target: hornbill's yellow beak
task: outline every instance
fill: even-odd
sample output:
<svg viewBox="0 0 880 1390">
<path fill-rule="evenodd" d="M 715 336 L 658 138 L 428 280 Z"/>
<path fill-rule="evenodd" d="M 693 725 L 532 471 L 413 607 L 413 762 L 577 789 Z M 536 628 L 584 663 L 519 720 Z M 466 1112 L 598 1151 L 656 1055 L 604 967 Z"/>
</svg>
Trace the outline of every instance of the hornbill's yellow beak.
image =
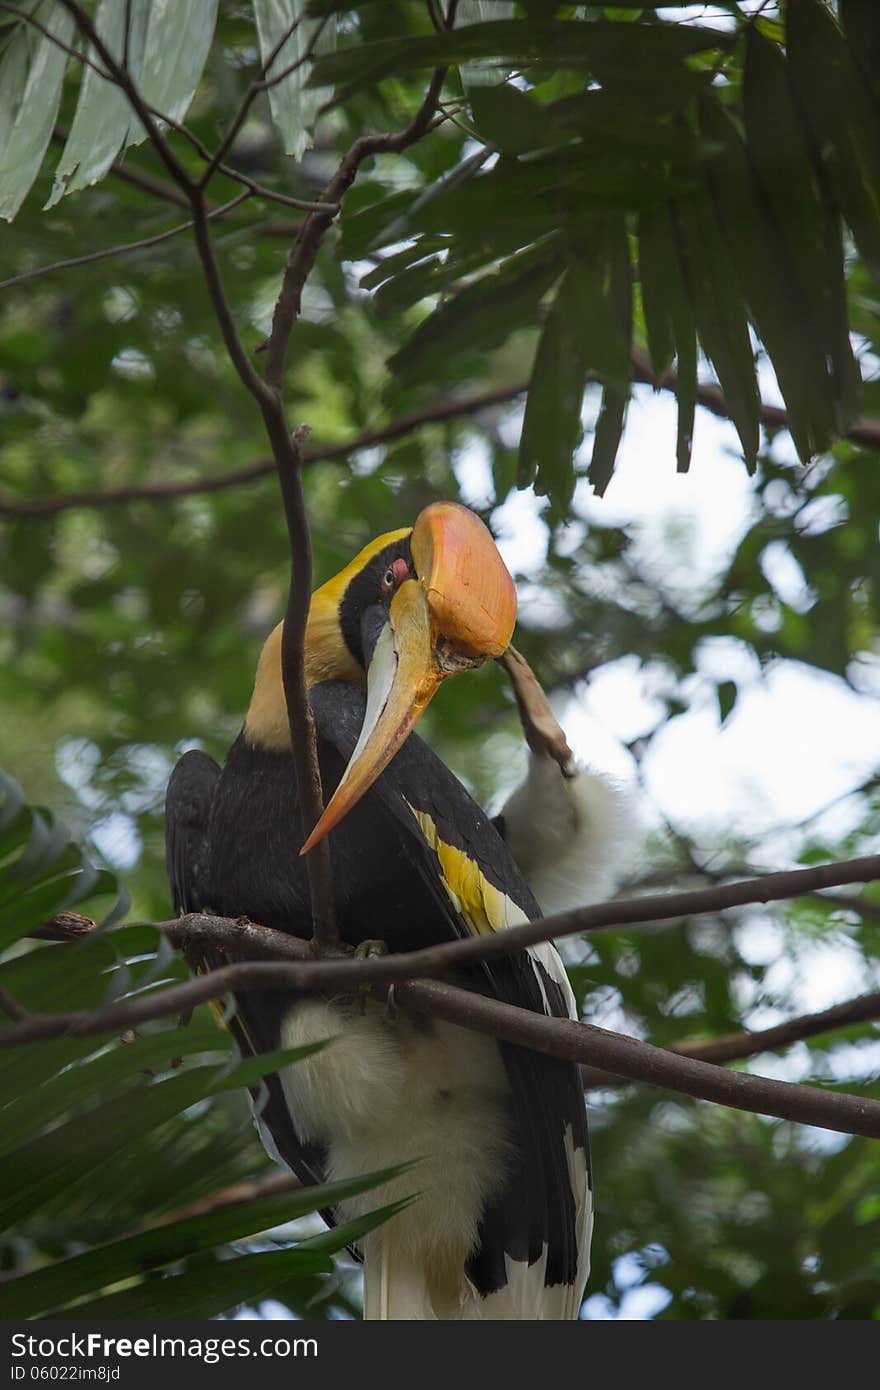
<svg viewBox="0 0 880 1390">
<path fill-rule="evenodd" d="M 338 787 L 300 853 L 305 854 L 338 824 L 383 771 L 414 726 L 445 676 L 477 667 L 503 653 L 511 641 L 516 615 L 516 589 L 487 528 L 475 514 L 456 503 L 435 503 L 420 513 L 411 534 L 411 552 L 415 576 L 404 581 L 394 594 L 367 668 L 367 709 L 358 742 Z"/>
</svg>

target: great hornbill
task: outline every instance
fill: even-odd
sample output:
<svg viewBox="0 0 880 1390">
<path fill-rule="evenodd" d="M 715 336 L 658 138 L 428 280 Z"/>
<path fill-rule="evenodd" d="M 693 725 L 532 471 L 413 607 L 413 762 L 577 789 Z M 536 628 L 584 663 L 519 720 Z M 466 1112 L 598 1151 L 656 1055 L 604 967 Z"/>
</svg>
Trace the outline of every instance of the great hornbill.
<svg viewBox="0 0 880 1390">
<path fill-rule="evenodd" d="M 267 1147 L 307 1183 L 349 1177 L 416 1158 L 417 1169 L 327 1215 L 350 1217 L 418 1188 L 421 1197 L 363 1240 L 365 1317 L 402 1319 L 471 1318 L 552 1319 L 577 1317 L 587 1270 L 591 1225 L 591 1185 L 584 1100 L 576 1067 L 450 1024 L 388 1010 L 382 1002 L 251 991 L 239 995 L 229 1025 L 244 1054 L 331 1038 L 330 1046 L 269 1079 L 256 1117 Z M 307 628 L 306 667 L 323 786 L 332 796 L 305 849 L 329 831 L 339 929 L 348 946 L 381 939 L 390 951 L 404 951 L 536 918 L 541 911 L 502 834 L 520 843 L 524 861 L 537 849 L 570 860 L 583 807 L 554 766 L 533 756 L 530 776 L 494 825 L 440 759 L 411 730 L 444 676 L 477 667 L 505 650 L 513 633 L 515 588 L 488 531 L 474 514 L 456 503 L 437 503 L 422 511 L 412 528 L 379 536 L 312 596 Z M 248 714 L 222 769 L 201 751 L 186 752 L 173 771 L 166 800 L 167 861 L 176 911 L 209 909 L 305 937 L 311 934 L 310 906 L 282 677 L 280 624 L 264 643 Z M 459 975 L 458 982 L 492 997 L 552 1016 L 572 1015 L 575 1002 L 560 958 L 548 943 Z M 224 963 L 216 952 L 200 960 L 200 969 Z"/>
</svg>

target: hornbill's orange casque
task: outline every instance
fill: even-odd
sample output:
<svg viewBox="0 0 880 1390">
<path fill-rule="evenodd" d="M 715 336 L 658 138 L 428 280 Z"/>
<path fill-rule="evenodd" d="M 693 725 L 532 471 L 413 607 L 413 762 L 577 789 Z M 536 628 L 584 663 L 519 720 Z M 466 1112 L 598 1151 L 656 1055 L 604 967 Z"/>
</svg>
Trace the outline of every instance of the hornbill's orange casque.
<svg viewBox="0 0 880 1390">
<path fill-rule="evenodd" d="M 307 1183 L 351 1176 L 416 1158 L 418 1169 L 328 1215 L 349 1217 L 418 1188 L 419 1199 L 363 1240 L 365 1317 L 411 1319 L 577 1317 L 587 1269 L 591 1222 L 590 1174 L 584 1100 L 576 1067 L 443 1022 L 388 1011 L 383 1004 L 253 990 L 239 995 L 230 1026 L 246 1054 L 333 1037 L 330 1047 L 270 1078 L 257 1119 L 267 1147 Z M 436 755 L 411 730 L 442 679 L 503 653 L 515 622 L 515 588 L 488 531 L 474 514 L 457 504 L 437 503 L 423 511 L 412 528 L 380 536 L 312 597 L 307 629 L 306 668 L 325 793 L 333 793 L 308 846 L 329 831 L 339 928 L 352 947 L 379 938 L 392 951 L 404 951 L 537 918 L 541 910 L 498 830 Z M 280 624 L 263 647 L 248 715 L 222 770 L 205 753 L 185 753 L 169 783 L 166 807 L 167 863 L 177 912 L 210 909 L 305 937 L 311 934 L 309 899 L 282 676 Z M 544 944 L 466 973 L 460 983 L 495 998 L 556 1017 L 572 1014 L 575 1000 L 554 947 Z M 500 828 L 540 847 L 545 825 L 528 826 L 530 804 L 539 817 L 564 780 L 533 757 L 529 782 L 505 807 Z M 217 953 L 201 961 L 202 968 L 223 963 Z"/>
</svg>

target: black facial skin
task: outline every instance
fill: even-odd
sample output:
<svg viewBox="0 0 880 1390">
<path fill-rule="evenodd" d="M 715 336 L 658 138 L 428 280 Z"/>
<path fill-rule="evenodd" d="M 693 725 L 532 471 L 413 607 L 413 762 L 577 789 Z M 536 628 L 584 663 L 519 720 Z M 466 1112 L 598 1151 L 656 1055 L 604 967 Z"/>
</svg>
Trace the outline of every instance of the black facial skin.
<svg viewBox="0 0 880 1390">
<path fill-rule="evenodd" d="M 383 583 L 386 573 L 396 559 L 404 559 L 414 575 L 410 546 L 410 537 L 406 536 L 377 553 L 367 565 L 350 583 L 344 594 L 340 610 L 340 625 L 344 639 L 351 653 L 361 666 L 366 666 L 382 627 L 388 619 L 388 611 L 394 591 L 393 587 L 383 591 Z"/>
</svg>

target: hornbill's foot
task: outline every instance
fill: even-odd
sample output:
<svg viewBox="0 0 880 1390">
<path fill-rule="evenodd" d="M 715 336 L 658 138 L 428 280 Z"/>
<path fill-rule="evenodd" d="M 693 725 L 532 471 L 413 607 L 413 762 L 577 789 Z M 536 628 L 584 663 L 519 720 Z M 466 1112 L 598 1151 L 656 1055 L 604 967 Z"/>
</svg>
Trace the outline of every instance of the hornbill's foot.
<svg viewBox="0 0 880 1390">
<path fill-rule="evenodd" d="M 367 960 L 384 957 L 390 953 L 386 942 L 378 939 L 368 939 L 363 941 L 355 948 L 354 958 Z M 386 1018 L 390 1021 L 396 1021 L 397 1011 L 393 996 L 394 988 L 392 984 L 389 988 L 386 1003 Z M 361 1011 L 365 1011 L 366 1003 L 366 996 L 372 987 L 368 984 L 363 984 L 361 988 Z"/>
<path fill-rule="evenodd" d="M 378 939 L 367 939 L 358 944 L 354 952 L 355 959 L 367 959 L 381 957 L 388 955 L 389 951 L 387 944 L 383 941 Z"/>
</svg>

